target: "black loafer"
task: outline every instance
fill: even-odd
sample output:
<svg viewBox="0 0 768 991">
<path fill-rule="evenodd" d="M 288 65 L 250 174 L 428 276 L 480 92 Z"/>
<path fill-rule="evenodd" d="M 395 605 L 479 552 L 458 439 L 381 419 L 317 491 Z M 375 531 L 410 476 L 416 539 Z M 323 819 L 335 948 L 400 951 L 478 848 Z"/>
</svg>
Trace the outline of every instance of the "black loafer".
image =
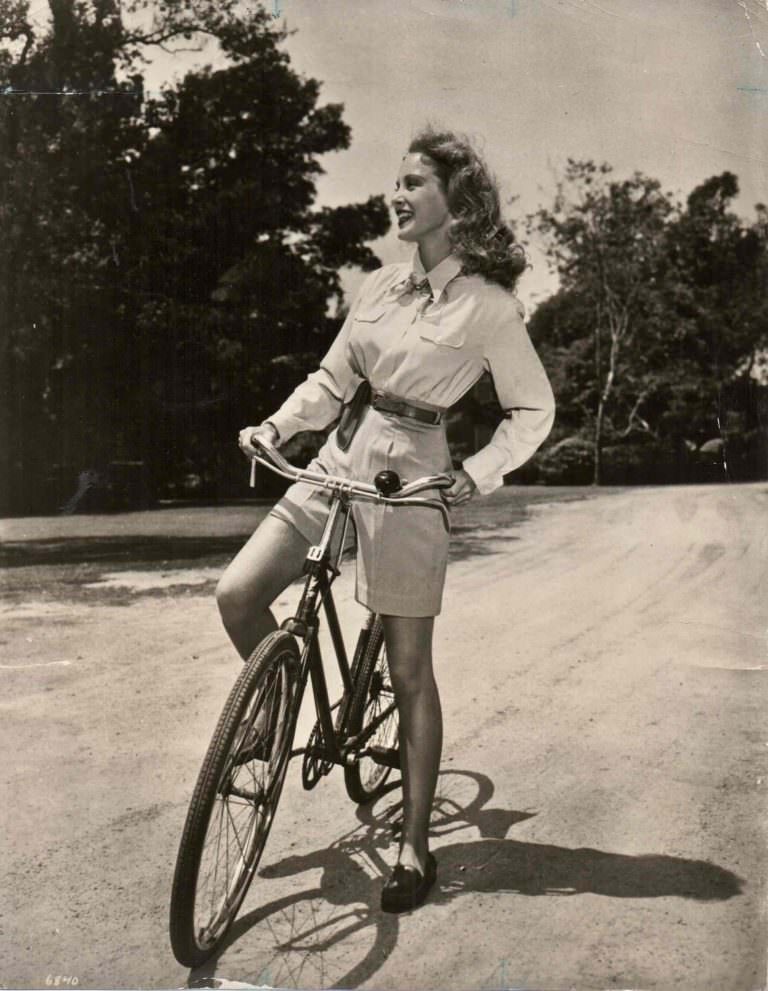
<svg viewBox="0 0 768 991">
<path fill-rule="evenodd" d="M 437 868 L 436 860 L 432 854 L 428 852 L 424 876 L 415 868 L 397 864 L 383 887 L 381 897 L 381 911 L 395 913 L 412 910 L 423 903 L 430 889 L 436 880 Z"/>
</svg>

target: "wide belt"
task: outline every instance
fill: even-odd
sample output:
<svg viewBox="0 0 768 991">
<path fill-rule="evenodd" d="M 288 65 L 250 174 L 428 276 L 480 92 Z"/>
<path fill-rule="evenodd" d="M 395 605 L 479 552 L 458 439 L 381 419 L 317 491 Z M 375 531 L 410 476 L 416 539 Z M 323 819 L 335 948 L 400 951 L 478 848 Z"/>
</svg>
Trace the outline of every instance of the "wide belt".
<svg viewBox="0 0 768 991">
<path fill-rule="evenodd" d="M 379 392 L 374 391 L 371 396 L 370 405 L 375 409 L 381 412 L 387 413 L 414 420 L 425 424 L 436 425 L 440 424 L 442 420 L 442 412 L 438 410 L 430 410 L 415 406 L 404 400 Z"/>
</svg>

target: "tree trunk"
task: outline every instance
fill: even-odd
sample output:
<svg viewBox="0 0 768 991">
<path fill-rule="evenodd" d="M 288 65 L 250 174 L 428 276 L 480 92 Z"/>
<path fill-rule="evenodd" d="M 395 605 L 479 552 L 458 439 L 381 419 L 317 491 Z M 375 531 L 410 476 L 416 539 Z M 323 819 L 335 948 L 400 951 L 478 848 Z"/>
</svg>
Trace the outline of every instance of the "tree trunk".
<svg viewBox="0 0 768 991">
<path fill-rule="evenodd" d="M 594 437 L 593 473 L 592 485 L 597 486 L 601 485 L 602 471 L 602 435 L 605 405 L 602 394 L 599 401 L 595 422 Z"/>
<path fill-rule="evenodd" d="M 602 484 L 602 445 L 605 411 L 611 396 L 616 373 L 618 355 L 622 333 L 612 326 L 610 331 L 611 337 L 611 343 L 609 355 L 609 365 L 604 384 L 600 392 L 595 422 L 594 441 L 594 468 L 592 484 L 596 486 Z M 599 361 L 599 339 L 596 347 Z M 598 377 L 598 386 L 600 381 Z"/>
</svg>

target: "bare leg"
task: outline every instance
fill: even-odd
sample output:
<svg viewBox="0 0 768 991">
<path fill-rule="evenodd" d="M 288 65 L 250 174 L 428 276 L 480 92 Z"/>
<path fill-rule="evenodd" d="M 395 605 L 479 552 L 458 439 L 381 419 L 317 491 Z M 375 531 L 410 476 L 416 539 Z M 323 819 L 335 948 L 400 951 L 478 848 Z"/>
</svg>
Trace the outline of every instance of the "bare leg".
<svg viewBox="0 0 768 991">
<path fill-rule="evenodd" d="M 429 820 L 437 781 L 442 747 L 442 718 L 440 702 L 432 667 L 432 638 L 434 618 L 383 616 L 387 654 L 400 721 L 400 749 L 403 786 L 404 818 L 399 861 L 405 866 L 416 867 L 423 875 L 427 858 Z"/>
<path fill-rule="evenodd" d="M 218 583 L 216 597 L 224 626 L 239 654 L 245 661 L 265 636 L 278 627 L 270 609 L 271 604 L 290 583 L 301 575 L 309 543 L 293 526 L 273 516 L 267 516 L 230 564 Z"/>
</svg>

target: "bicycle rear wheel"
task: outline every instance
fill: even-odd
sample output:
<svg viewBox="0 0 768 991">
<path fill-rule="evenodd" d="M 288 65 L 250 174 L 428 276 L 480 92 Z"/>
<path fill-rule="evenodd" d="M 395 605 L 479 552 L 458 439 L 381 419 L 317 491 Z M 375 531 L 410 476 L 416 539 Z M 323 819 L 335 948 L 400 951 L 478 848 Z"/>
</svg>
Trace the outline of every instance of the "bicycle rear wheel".
<svg viewBox="0 0 768 991">
<path fill-rule="evenodd" d="M 170 936 L 174 955 L 183 966 L 198 967 L 216 951 L 236 916 L 254 876 L 273 820 L 288 764 L 299 703 L 299 651 L 295 639 L 282 630 L 265 637 L 243 667 L 220 716 L 194 789 L 177 857 L 170 907 Z"/>
<path fill-rule="evenodd" d="M 376 617 L 354 686 L 348 721 L 348 736 L 361 736 L 362 750 L 371 749 L 374 753 L 360 758 L 345 769 L 345 785 L 350 798 L 357 803 L 368 803 L 382 794 L 393 766 L 398 768 L 399 720 L 387 660 L 381 619 Z"/>
</svg>

